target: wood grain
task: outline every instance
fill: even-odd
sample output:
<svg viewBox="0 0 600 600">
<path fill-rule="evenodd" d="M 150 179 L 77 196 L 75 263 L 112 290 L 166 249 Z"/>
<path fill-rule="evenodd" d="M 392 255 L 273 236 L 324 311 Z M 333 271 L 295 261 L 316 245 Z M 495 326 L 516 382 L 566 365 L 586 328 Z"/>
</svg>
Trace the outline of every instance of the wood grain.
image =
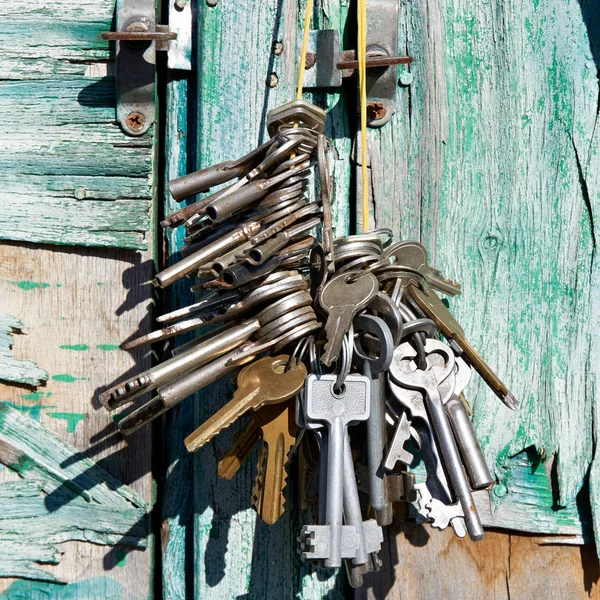
<svg viewBox="0 0 600 600">
<path fill-rule="evenodd" d="M 18 383 L 33 386 L 38 386 L 42 381 L 46 382 L 49 376 L 45 370 L 39 367 L 33 361 L 15 359 L 12 355 L 11 350 L 14 344 L 14 335 L 19 334 L 23 332 L 23 324 L 13 316 L 9 315 L 0 314 L 0 379 L 5 382 L 14 383 Z"/>
<path fill-rule="evenodd" d="M 0 294 L 2 310 L 26 323 L 26 334 L 17 336 L 13 350 L 14 357 L 31 359 L 47 370 L 50 376 L 46 385 L 35 389 L 0 384 L 0 400 L 38 421 L 81 452 L 81 456 L 92 458 L 106 471 L 131 488 L 145 501 L 151 504 L 151 440 L 148 428 L 123 441 L 109 415 L 94 399 L 98 391 L 128 374 L 142 370 L 149 365 L 150 357 L 141 352 L 129 354 L 119 350 L 119 343 L 148 322 L 151 299 L 150 285 L 144 285 L 152 277 L 152 264 L 147 253 L 102 249 L 62 249 L 58 247 L 19 245 L 5 241 L 0 246 Z M 130 550 L 121 546 L 110 548 L 83 541 L 67 542 L 61 545 L 63 554 L 58 565 L 47 568 L 59 579 L 73 583 L 97 577 L 96 584 L 87 587 L 93 592 L 88 598 L 104 598 L 118 587 L 126 598 L 148 598 L 152 589 L 152 539 L 147 550 Z M 15 480 L 6 468 L 1 474 L 3 480 Z M 6 588 L 11 580 L 1 580 L 0 589 Z"/>
<path fill-rule="evenodd" d="M 389 529 L 389 538 L 382 556 L 394 567 L 366 577 L 365 587 L 356 593 L 356 599 L 421 600 L 440 600 L 446 598 L 458 598 L 466 600 L 492 599 L 497 600 L 528 600 L 538 597 L 551 600 L 568 598 L 583 599 L 599 597 L 598 585 L 600 570 L 593 546 L 574 547 L 558 545 L 540 545 L 538 536 L 517 535 L 487 531 L 483 542 L 475 543 L 457 538 L 450 530 L 436 531 L 427 526 L 397 524 Z"/>
<path fill-rule="evenodd" d="M 100 32 L 111 29 L 115 0 L 100 0 L 86 10 L 67 0 L 53 2 L 34 0 L 24 9 L 16 3 L 3 3 L 0 14 L 3 24 L 0 41 L 3 59 L 0 68 L 0 199 L 5 217 L 0 223 L 0 239 L 72 245 L 147 248 L 152 191 L 153 129 L 138 139 L 123 134 L 116 122 L 115 80 L 108 62 L 113 58 L 109 43 L 100 39 Z"/>
</svg>

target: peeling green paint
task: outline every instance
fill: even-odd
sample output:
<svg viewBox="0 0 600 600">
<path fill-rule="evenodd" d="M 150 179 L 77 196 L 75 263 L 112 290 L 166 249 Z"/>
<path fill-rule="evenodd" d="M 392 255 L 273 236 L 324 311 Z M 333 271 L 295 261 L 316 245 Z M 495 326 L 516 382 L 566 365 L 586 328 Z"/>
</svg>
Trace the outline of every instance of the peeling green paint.
<svg viewBox="0 0 600 600">
<path fill-rule="evenodd" d="M 28 291 L 35 289 L 45 289 L 51 286 L 49 283 L 43 283 L 31 281 L 24 280 L 17 282 L 9 281 L 9 283 L 18 287 L 23 290 Z"/>
<path fill-rule="evenodd" d="M 4 405 L 13 408 L 39 422 L 41 418 L 42 411 L 57 408 L 56 405 L 49 406 L 38 404 L 29 406 L 17 404 L 11 401 L 5 400 L 0 402 Z"/>
<path fill-rule="evenodd" d="M 124 598 L 122 585 L 117 581 L 109 577 L 95 577 L 74 583 L 66 584 L 36 581 L 18 580 L 12 583 L 0 596 L 0 600 L 103 600 L 110 599 L 115 600 Z"/>
<path fill-rule="evenodd" d="M 117 566 L 122 567 L 126 566 L 127 562 L 127 556 L 128 550 L 125 548 L 121 547 L 117 547 L 115 550 L 115 557 Z"/>
<path fill-rule="evenodd" d="M 47 392 L 37 391 L 39 392 L 34 392 L 26 394 L 22 394 L 21 397 L 24 400 L 29 401 L 40 402 L 44 398 L 48 398 L 52 396 L 54 392 Z"/>
<path fill-rule="evenodd" d="M 59 348 L 67 350 L 81 351 L 85 351 L 89 349 L 88 345 L 84 344 L 76 344 L 74 345 L 60 345 Z"/>
<path fill-rule="evenodd" d="M 0 402 L 0 462 L 19 474 L 22 480 L 0 483 L 0 577 L 15 577 L 53 581 L 59 581 L 54 574 L 41 568 L 41 564 L 58 564 L 61 555 L 60 544 L 70 540 L 87 541 L 99 544 L 146 547 L 149 530 L 147 518 L 147 504 L 132 491 L 54 433 L 20 412 Z M 72 588 L 83 593 L 76 598 L 95 598 L 82 592 L 87 588 Z M 122 597 L 109 595 L 100 597 Z"/>
<path fill-rule="evenodd" d="M 67 424 L 66 429 L 67 433 L 74 433 L 77 426 L 83 420 L 88 418 L 88 415 L 85 413 L 67 412 L 51 412 L 46 414 L 52 418 L 66 420 Z"/>
<path fill-rule="evenodd" d="M 14 358 L 11 351 L 14 344 L 14 334 L 22 332 L 23 328 L 21 321 L 11 315 L 7 315 L 0 313 L 0 380 L 9 382 L 25 384 L 31 386 L 38 386 L 42 381 L 46 381 L 49 376 L 45 370 L 39 367 L 32 361 L 17 359 Z"/>
<path fill-rule="evenodd" d="M 117 350 L 121 349 L 119 344 L 101 344 L 96 346 L 99 349 L 105 351 L 110 351 Z"/>
</svg>

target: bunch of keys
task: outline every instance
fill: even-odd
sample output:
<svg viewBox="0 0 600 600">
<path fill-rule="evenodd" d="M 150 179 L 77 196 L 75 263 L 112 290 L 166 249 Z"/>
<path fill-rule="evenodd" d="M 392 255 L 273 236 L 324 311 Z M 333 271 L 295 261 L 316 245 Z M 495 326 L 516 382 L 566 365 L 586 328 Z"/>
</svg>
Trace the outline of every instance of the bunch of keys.
<svg viewBox="0 0 600 600">
<path fill-rule="evenodd" d="M 183 277 L 198 276 L 191 290 L 202 293 L 196 303 L 157 317 L 162 328 L 122 344 L 126 349 L 161 341 L 217 323 L 222 326 L 175 349 L 170 359 L 102 393 L 99 399 L 108 410 L 117 410 L 147 394 L 152 396 L 118 421 L 121 432 L 130 434 L 222 376 L 235 375 L 238 386 L 233 398 L 184 440 L 188 451 L 196 452 L 242 416 L 248 420 L 218 463 L 218 476 L 231 480 L 257 445 L 262 445 L 250 502 L 264 523 L 274 524 L 285 511 L 285 491 L 290 463 L 297 459 L 298 507 L 317 506 L 317 522 L 303 527 L 297 540 L 302 559 L 322 568 L 337 568 L 345 564 L 352 587 L 361 586 L 364 574 L 380 568 L 379 552 L 385 527 L 395 519 L 415 518 L 442 530 L 450 525 L 458 536 L 480 541 L 484 533 L 472 494 L 487 492 L 494 482 L 477 439 L 463 393 L 475 369 L 506 406 L 515 410 L 516 399 L 466 338 L 464 331 L 437 294 L 460 295 L 462 287 L 429 265 L 427 250 L 417 241 L 395 241 L 388 228 L 335 239 L 331 227 L 330 186 L 323 111 L 303 101 L 294 101 L 268 113 L 269 140 L 242 158 L 216 165 L 170 182 L 173 197 L 180 200 L 222 184 L 221 189 L 165 217 L 164 227 L 185 226 L 186 234 L 181 260 L 156 275 L 155 286 L 165 288 Z M 318 164 L 319 201 L 310 203 L 305 194 L 312 165 Z M 417 448 L 426 469 L 426 479 L 419 482 L 411 471 Z"/>
<path fill-rule="evenodd" d="M 267 352 L 277 352 L 319 328 L 309 289 L 309 253 L 316 243 L 315 232 L 332 244 L 327 151 L 329 140 L 323 135 L 326 115 L 324 111 L 304 101 L 294 101 L 272 110 L 267 117 L 269 140 L 242 158 L 215 165 L 169 182 L 174 199 L 182 200 L 216 186 L 225 186 L 167 216 L 161 225 L 168 227 L 184 226 L 187 234 L 181 251 L 183 258 L 157 274 L 153 283 L 162 289 L 185 277 L 198 276 L 191 289 L 202 294 L 196 303 L 157 317 L 160 329 L 125 342 L 121 347 L 129 349 L 164 341 L 183 333 L 194 332 L 207 325 L 222 324 L 220 328 L 175 350 L 172 358 L 102 393 L 99 400 L 109 410 L 121 409 L 149 392 L 153 396 L 119 421 L 119 429 L 127 435 L 148 423 L 192 394 Z M 306 193 L 312 167 L 318 163 L 321 194 L 317 202 L 309 202 Z"/>
</svg>

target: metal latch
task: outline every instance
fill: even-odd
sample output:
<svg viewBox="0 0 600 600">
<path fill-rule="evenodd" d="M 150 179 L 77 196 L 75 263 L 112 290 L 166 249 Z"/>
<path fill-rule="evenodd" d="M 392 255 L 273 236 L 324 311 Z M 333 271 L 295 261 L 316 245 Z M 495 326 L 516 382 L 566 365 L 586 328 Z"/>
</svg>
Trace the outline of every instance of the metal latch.
<svg viewBox="0 0 600 600">
<path fill-rule="evenodd" d="M 408 56 L 398 56 L 398 0 L 367 0 L 367 101 L 369 105 L 368 124 L 372 127 L 379 127 L 388 122 L 395 109 L 395 98 L 398 85 L 395 65 L 412 63 L 412 58 Z M 355 75 L 359 66 L 355 50 L 341 51 L 340 32 L 337 30 L 315 30 L 309 32 L 304 87 L 308 88 L 341 86 L 343 78 Z"/>
<path fill-rule="evenodd" d="M 117 97 L 116 117 L 124 132 L 133 136 L 139 136 L 148 131 L 155 119 L 155 95 L 156 51 L 170 51 L 170 44 L 177 40 L 178 34 L 167 27 L 156 23 L 155 0 L 122 0 L 117 2 L 116 21 L 116 31 L 101 33 L 102 39 L 116 41 L 116 75 Z"/>
</svg>

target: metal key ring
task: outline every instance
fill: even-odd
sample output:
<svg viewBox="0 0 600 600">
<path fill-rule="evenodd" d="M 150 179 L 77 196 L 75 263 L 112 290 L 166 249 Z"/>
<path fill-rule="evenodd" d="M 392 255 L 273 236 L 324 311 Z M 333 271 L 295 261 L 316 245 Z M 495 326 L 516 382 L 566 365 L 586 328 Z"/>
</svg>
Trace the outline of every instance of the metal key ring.
<svg viewBox="0 0 600 600">
<path fill-rule="evenodd" d="M 354 348 L 354 334 L 353 325 L 351 325 L 348 331 L 345 335 L 341 351 L 341 355 L 339 365 L 339 370 L 334 387 L 335 392 L 342 390 L 346 379 L 350 373 Z"/>
<path fill-rule="evenodd" d="M 392 243 L 393 239 L 393 233 L 390 228 L 386 228 L 380 227 L 382 228 L 376 228 L 369 231 L 369 233 L 374 233 L 381 236 L 387 236 L 387 239 L 384 241 L 382 243 L 384 249 L 388 247 Z"/>
</svg>

